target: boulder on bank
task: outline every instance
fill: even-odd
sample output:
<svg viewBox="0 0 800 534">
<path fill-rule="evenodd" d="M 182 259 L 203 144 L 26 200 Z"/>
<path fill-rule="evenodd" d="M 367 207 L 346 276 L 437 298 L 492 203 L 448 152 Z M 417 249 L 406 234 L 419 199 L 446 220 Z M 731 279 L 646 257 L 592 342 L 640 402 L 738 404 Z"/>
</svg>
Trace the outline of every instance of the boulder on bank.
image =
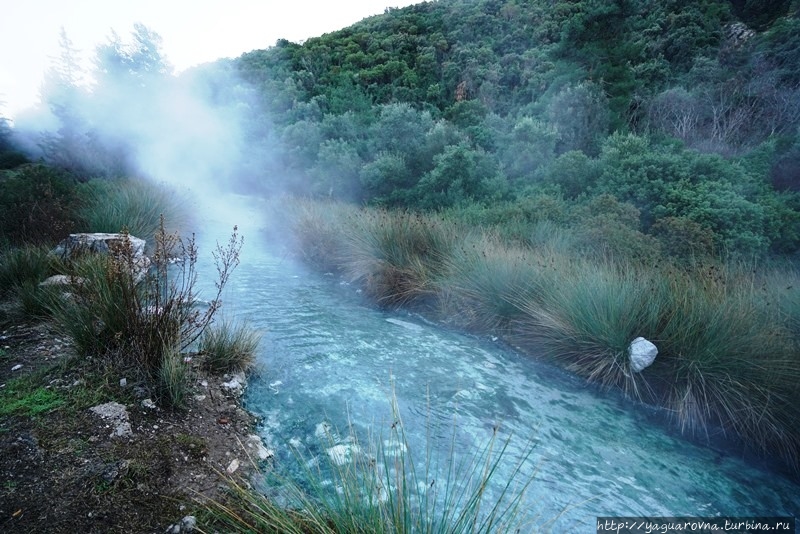
<svg viewBox="0 0 800 534">
<path fill-rule="evenodd" d="M 129 244 L 133 258 L 144 256 L 146 241 L 131 235 L 119 233 L 78 233 L 71 234 L 57 245 L 53 253 L 65 259 L 69 259 L 85 253 L 106 254 L 120 255 Z"/>
<path fill-rule="evenodd" d="M 640 372 L 651 365 L 654 361 L 658 353 L 658 349 L 653 343 L 642 337 L 636 337 L 631 343 L 629 347 L 630 368 L 635 372 Z"/>
<path fill-rule="evenodd" d="M 103 254 L 131 261 L 134 277 L 137 283 L 143 279 L 150 265 L 150 260 L 145 254 L 146 240 L 131 235 L 120 233 L 75 233 L 61 241 L 52 252 L 64 260 L 74 259 L 84 254 Z"/>
</svg>

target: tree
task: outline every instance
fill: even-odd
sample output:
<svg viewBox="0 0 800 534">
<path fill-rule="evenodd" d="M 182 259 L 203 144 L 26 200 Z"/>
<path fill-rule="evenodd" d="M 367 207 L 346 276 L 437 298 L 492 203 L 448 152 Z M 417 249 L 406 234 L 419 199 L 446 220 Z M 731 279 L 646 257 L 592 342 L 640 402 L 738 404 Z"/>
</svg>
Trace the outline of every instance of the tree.
<svg viewBox="0 0 800 534">
<path fill-rule="evenodd" d="M 513 127 L 508 143 L 503 146 L 499 147 L 500 159 L 503 165 L 504 173 L 512 182 L 516 181 L 520 186 L 531 181 L 536 171 L 553 160 L 558 136 L 554 128 L 546 123 L 526 116 L 519 119 Z"/>
<path fill-rule="evenodd" d="M 416 187 L 417 204 L 424 209 L 437 209 L 456 205 L 467 202 L 483 200 L 493 195 L 500 196 L 505 194 L 506 185 L 503 179 L 499 177 L 495 162 L 487 153 L 479 149 L 473 149 L 464 144 L 447 146 L 443 153 L 435 156 L 433 169 L 420 180 Z"/>
<path fill-rule="evenodd" d="M 361 193 L 359 174 L 363 163 L 355 148 L 343 138 L 323 141 L 320 146 L 315 167 L 311 170 L 311 174 L 314 179 L 314 188 L 316 193 L 338 200 L 355 201 L 360 199 Z"/>
<path fill-rule="evenodd" d="M 563 153 L 572 150 L 579 150 L 590 156 L 597 155 L 601 139 L 607 135 L 610 121 L 607 100 L 600 88 L 591 83 L 581 83 L 576 85 L 563 88 L 550 102 L 547 111 L 548 120 L 553 126 L 558 134 L 557 153 Z"/>
</svg>

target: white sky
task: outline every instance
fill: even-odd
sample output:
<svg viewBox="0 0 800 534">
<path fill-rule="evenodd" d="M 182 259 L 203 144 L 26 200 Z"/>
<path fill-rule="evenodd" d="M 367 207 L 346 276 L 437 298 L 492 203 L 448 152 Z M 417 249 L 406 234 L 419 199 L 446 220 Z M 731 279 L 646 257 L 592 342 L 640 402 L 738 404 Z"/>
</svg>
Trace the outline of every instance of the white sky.
<svg viewBox="0 0 800 534">
<path fill-rule="evenodd" d="M 91 60 L 96 46 L 105 42 L 113 28 L 125 42 L 137 21 L 161 35 L 164 54 L 177 71 L 222 57 L 237 57 L 247 51 L 271 47 L 280 37 L 296 42 L 346 27 L 366 17 L 382 13 L 386 7 L 403 7 L 421 0 L 3 0 L 0 12 L 0 115 L 12 118 L 22 110 L 38 102 L 43 75 L 59 52 L 58 41 L 61 26 L 87 62 Z"/>
</svg>

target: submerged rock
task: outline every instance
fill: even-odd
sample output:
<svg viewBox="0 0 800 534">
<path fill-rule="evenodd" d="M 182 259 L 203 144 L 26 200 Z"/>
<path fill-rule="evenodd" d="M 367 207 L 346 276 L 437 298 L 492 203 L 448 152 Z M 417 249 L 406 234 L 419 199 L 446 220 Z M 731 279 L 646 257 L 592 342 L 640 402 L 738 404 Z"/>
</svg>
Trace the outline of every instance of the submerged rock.
<svg viewBox="0 0 800 534">
<path fill-rule="evenodd" d="M 653 343 L 642 337 L 638 337 L 631 342 L 629 349 L 629 356 L 631 369 L 635 372 L 640 372 L 651 365 L 654 361 L 658 353 L 658 349 Z"/>
<path fill-rule="evenodd" d="M 252 434 L 247 437 L 246 445 L 249 451 L 251 451 L 260 461 L 264 461 L 274 457 L 274 451 L 265 447 L 261 437 L 255 434 Z"/>
<path fill-rule="evenodd" d="M 328 448 L 326 451 L 330 460 L 334 465 L 341 466 L 350 462 L 355 454 L 360 453 L 360 448 L 354 444 L 341 444 Z"/>
</svg>

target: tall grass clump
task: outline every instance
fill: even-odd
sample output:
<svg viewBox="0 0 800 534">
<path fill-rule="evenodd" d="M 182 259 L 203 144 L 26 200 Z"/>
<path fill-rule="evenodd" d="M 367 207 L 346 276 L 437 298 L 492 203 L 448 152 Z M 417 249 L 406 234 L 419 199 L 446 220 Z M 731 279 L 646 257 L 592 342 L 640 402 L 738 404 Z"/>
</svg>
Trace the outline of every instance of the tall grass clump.
<svg viewBox="0 0 800 534">
<path fill-rule="evenodd" d="M 296 250 L 304 262 L 321 271 L 340 271 L 345 260 L 345 230 L 352 222 L 357 213 L 357 207 L 342 203 L 325 203 L 295 199 L 285 199 L 274 217 L 288 223 L 287 234 L 292 236 Z M 281 240 L 286 236 L 276 236 Z"/>
<path fill-rule="evenodd" d="M 534 515 L 531 510 L 523 509 L 523 499 L 534 475 L 524 471 L 534 447 L 528 447 L 522 457 L 514 460 L 510 475 L 500 481 L 498 469 L 502 463 L 512 461 L 508 456 L 509 438 L 501 439 L 496 430 L 486 445 L 457 460 L 455 453 L 455 436 L 441 466 L 428 443 L 424 460 L 418 464 L 393 401 L 395 412 L 391 424 L 385 424 L 387 433 L 362 445 L 352 428 L 347 438 L 338 441 L 332 433 L 326 437 L 327 452 L 319 462 L 308 461 L 298 454 L 298 462 L 305 466 L 303 485 L 285 478 L 276 471 L 267 474 L 271 495 L 265 495 L 232 480 L 228 502 L 207 502 L 209 527 L 230 532 L 373 534 L 392 533 L 497 533 L 531 531 Z"/>
<path fill-rule="evenodd" d="M 55 255 L 51 254 L 48 247 L 44 245 L 24 245 L 20 247 L 8 249 L 0 253 L 0 297 L 4 297 L 14 299 L 25 316 L 32 317 L 45 317 L 49 315 L 50 304 L 59 292 L 57 288 L 50 286 L 40 286 L 41 282 L 52 275 L 65 273 L 65 267 Z"/>
<path fill-rule="evenodd" d="M 19 247 L 0 251 L 0 295 L 6 295 L 13 292 L 20 287 L 26 284 L 37 284 L 58 270 L 58 259 L 50 253 L 50 248 L 44 245 L 24 245 Z"/>
<path fill-rule="evenodd" d="M 730 267 L 714 267 L 695 271 L 689 276 L 672 276 L 670 307 L 664 310 L 658 336 L 661 353 L 652 371 L 667 385 L 662 403 L 672 410 L 681 428 L 693 433 L 705 433 L 714 426 L 741 438 L 755 450 L 776 452 L 795 464 L 800 450 L 800 433 L 796 427 L 800 416 L 800 357 L 797 350 L 797 339 L 781 316 L 780 298 L 782 289 L 761 280 L 751 271 Z"/>
<path fill-rule="evenodd" d="M 125 229 L 131 235 L 152 241 L 159 230 L 162 216 L 169 222 L 171 231 L 183 230 L 189 224 L 189 213 L 184 199 L 168 186 L 141 179 L 120 179 L 94 180 L 81 185 L 83 202 L 78 212 L 78 216 L 85 231 L 115 233 Z"/>
<path fill-rule="evenodd" d="M 522 313 L 515 303 L 533 284 L 533 280 L 538 278 L 540 271 L 535 262 L 533 251 L 518 246 L 504 245 L 497 236 L 476 235 L 462 241 L 446 259 L 447 277 L 441 286 L 442 315 L 452 322 L 457 321 L 466 328 L 492 332 L 507 333 L 511 325 Z"/>
<path fill-rule="evenodd" d="M 464 238 L 457 226 L 443 219 L 406 212 L 391 212 L 383 210 L 362 210 L 345 230 L 347 243 L 344 270 L 351 280 L 360 284 L 366 293 L 379 303 L 388 306 L 421 302 L 437 294 L 439 285 L 447 270 L 446 261 L 455 245 Z"/>
<path fill-rule="evenodd" d="M 591 381 L 607 386 L 619 387 L 640 399 L 647 398 L 645 385 L 629 367 L 628 348 L 633 339 L 642 336 L 652 340 L 657 332 L 660 311 L 666 297 L 662 285 L 634 266 L 621 266 L 611 263 L 602 264 L 554 256 L 540 265 L 539 275 L 527 292 L 514 301 L 523 315 L 515 324 L 520 336 L 544 345 L 551 357 L 567 369 Z"/>
<path fill-rule="evenodd" d="M 216 282 L 217 294 L 204 308 L 198 307 L 195 289 L 197 249 L 193 239 L 183 240 L 176 234 L 169 234 L 161 223 L 155 239 L 152 265 L 142 274 L 128 239 L 122 249 L 108 255 L 86 255 L 75 260 L 72 267 L 74 280 L 69 298 L 62 298 L 53 303 L 53 314 L 60 328 L 69 336 L 80 353 L 102 357 L 111 356 L 122 359 L 124 364 L 136 367 L 163 393 L 162 400 L 171 405 L 184 397 L 175 392 L 185 374 L 178 367 L 184 363 L 177 355 L 184 353 L 205 331 L 221 304 L 220 295 L 233 269 L 238 265 L 241 242 L 235 229 L 226 246 L 219 245 L 214 253 L 218 278 Z"/>
<path fill-rule="evenodd" d="M 258 332 L 243 324 L 234 324 L 223 320 L 223 323 L 212 325 L 206 329 L 200 339 L 198 349 L 203 367 L 212 373 L 221 374 L 233 371 L 243 371 L 249 369 L 253 364 L 260 339 Z"/>
</svg>

